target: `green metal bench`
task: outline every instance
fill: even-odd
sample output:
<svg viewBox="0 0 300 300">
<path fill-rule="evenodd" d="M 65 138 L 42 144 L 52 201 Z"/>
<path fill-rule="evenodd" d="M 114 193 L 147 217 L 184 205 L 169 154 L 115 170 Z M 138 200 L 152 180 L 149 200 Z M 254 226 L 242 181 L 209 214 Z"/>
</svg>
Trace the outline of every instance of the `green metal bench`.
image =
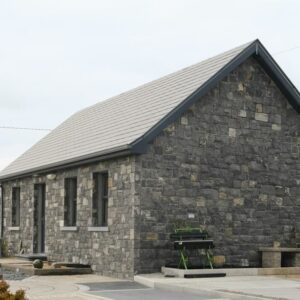
<svg viewBox="0 0 300 300">
<path fill-rule="evenodd" d="M 178 268 L 183 267 L 188 270 L 189 256 L 189 250 L 198 250 L 198 254 L 201 255 L 201 251 L 204 251 L 206 261 L 207 261 L 210 268 L 213 269 L 212 260 L 212 254 L 211 249 L 214 248 L 213 240 L 208 239 L 208 233 L 204 232 L 199 228 L 190 228 L 186 229 L 176 229 L 174 233 L 170 235 L 171 240 L 173 241 L 174 249 L 179 251 L 180 257 Z"/>
</svg>

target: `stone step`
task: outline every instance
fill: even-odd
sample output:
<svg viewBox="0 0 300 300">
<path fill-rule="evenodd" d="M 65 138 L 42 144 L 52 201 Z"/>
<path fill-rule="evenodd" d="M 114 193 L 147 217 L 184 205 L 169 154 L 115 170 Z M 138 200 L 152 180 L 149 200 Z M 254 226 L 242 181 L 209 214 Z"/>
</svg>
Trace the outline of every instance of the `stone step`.
<svg viewBox="0 0 300 300">
<path fill-rule="evenodd" d="M 34 261 L 35 259 L 39 259 L 43 261 L 47 261 L 47 255 L 43 253 L 32 253 L 28 254 L 24 254 L 18 255 L 15 257 L 30 261 Z"/>
<path fill-rule="evenodd" d="M 83 265 L 68 263 L 61 263 L 55 267 L 54 267 L 52 263 L 44 262 L 42 269 L 34 268 L 32 262 L 26 259 L 14 258 L 16 259 L 1 259 L 1 268 L 4 270 L 23 273 L 30 276 L 37 275 L 41 276 L 54 275 L 70 275 L 89 274 L 93 273 L 91 267 L 87 265 Z"/>
</svg>

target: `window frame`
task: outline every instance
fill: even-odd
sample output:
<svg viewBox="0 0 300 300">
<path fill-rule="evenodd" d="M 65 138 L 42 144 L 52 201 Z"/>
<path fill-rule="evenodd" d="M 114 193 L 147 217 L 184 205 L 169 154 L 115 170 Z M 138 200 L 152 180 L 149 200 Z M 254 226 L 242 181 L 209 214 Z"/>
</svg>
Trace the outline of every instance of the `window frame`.
<svg viewBox="0 0 300 300">
<path fill-rule="evenodd" d="M 102 227 L 104 228 L 108 226 L 108 200 L 109 188 L 108 183 L 109 179 L 109 175 L 108 171 L 103 171 L 99 172 L 94 172 L 92 175 L 93 184 L 92 195 L 92 228 Z"/>
<path fill-rule="evenodd" d="M 5 209 L 4 204 L 5 193 L 4 186 L 2 185 L 0 185 L 0 189 L 1 205 L 1 230 L 0 237 L 3 238 L 4 224 L 4 213 Z"/>
<path fill-rule="evenodd" d="M 72 227 L 76 226 L 77 220 L 77 202 L 78 198 L 77 187 L 78 187 L 77 182 L 77 177 L 69 177 L 64 179 L 64 227 Z"/>
<path fill-rule="evenodd" d="M 11 223 L 12 227 L 19 227 L 20 225 L 20 211 L 21 193 L 21 188 L 19 187 L 12 187 L 11 210 Z"/>
</svg>

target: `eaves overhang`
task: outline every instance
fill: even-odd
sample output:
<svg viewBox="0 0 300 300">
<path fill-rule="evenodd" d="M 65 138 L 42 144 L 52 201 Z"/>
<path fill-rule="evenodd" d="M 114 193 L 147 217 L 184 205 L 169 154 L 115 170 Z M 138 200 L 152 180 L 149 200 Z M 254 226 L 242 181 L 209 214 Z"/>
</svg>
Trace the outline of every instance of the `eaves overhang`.
<svg viewBox="0 0 300 300">
<path fill-rule="evenodd" d="M 79 166 L 91 163 L 115 158 L 124 156 L 140 154 L 145 152 L 149 143 L 165 128 L 177 119 L 193 104 L 198 101 L 213 88 L 224 78 L 246 60 L 251 57 L 255 58 L 260 64 L 266 72 L 277 85 L 281 91 L 295 110 L 300 114 L 300 93 L 259 40 L 255 40 L 250 44 L 191 94 L 153 126 L 141 136 L 129 144 L 114 148 L 106 149 L 106 150 L 62 161 L 60 161 L 47 165 L 43 165 L 38 167 L 0 176 L 0 182 L 31 176 L 35 174 L 41 175 L 65 169 Z"/>
<path fill-rule="evenodd" d="M 68 169 L 106 160 L 143 153 L 140 147 L 135 147 L 128 145 L 124 145 L 126 146 L 119 147 L 112 149 L 108 149 L 108 150 L 90 154 L 84 156 L 78 157 L 63 161 L 47 165 L 44 165 L 40 167 L 29 169 L 15 173 L 7 174 L 9 175 L 4 175 L 0 177 L 0 183 L 4 182 L 18 179 L 35 175 L 44 175 L 51 172 L 55 172 L 60 171 L 64 169 Z"/>
</svg>

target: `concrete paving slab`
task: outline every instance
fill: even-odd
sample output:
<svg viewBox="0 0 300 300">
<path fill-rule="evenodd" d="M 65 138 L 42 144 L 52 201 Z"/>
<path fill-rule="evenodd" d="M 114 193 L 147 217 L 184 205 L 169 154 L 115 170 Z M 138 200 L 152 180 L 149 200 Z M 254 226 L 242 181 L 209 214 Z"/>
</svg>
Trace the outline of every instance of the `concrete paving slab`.
<svg viewBox="0 0 300 300">
<path fill-rule="evenodd" d="M 169 300 L 224 300 L 228 300 L 231 298 L 224 298 L 219 296 L 211 295 L 212 294 L 204 291 L 201 295 L 197 294 L 189 294 L 182 292 L 173 291 L 168 291 L 160 289 L 156 289 L 148 288 L 149 289 L 132 290 L 122 291 L 122 290 L 106 292 L 104 291 L 100 291 L 88 292 L 88 295 L 99 296 L 105 299 L 118 300 L 152 300 L 156 299 Z M 244 300 L 241 297 L 240 300 Z"/>
<path fill-rule="evenodd" d="M 27 297 L 31 300 L 48 300 L 52 299 L 61 300 L 76 300 L 99 299 L 120 300 L 133 299 L 154 300 L 152 299 L 167 300 L 171 299 L 174 300 L 211 300 L 215 299 L 220 300 L 228 300 L 233 298 L 223 296 L 210 291 L 199 291 L 195 294 L 173 288 L 170 290 L 155 288 L 150 288 L 138 283 L 115 279 L 107 277 L 100 276 L 94 275 L 53 276 L 34 276 L 18 281 L 9 281 L 12 291 L 19 289 L 25 289 Z M 245 299 L 240 297 L 234 299 L 243 300 Z"/>
<path fill-rule="evenodd" d="M 300 267 L 291 267 L 269 268 L 230 268 L 208 269 L 187 269 L 189 270 L 174 268 L 166 267 L 162 267 L 161 270 L 164 275 L 184 278 L 186 276 L 184 275 L 205 274 L 224 273 L 228 276 L 254 276 L 263 275 L 261 276 L 268 275 L 300 275 Z"/>
<path fill-rule="evenodd" d="M 154 287 L 172 290 L 176 289 L 180 291 L 191 292 L 198 292 L 206 291 L 215 292 L 221 295 L 226 296 L 232 299 L 243 296 L 243 299 L 269 299 L 292 300 L 300 300 L 300 281 L 295 279 L 297 276 L 292 277 L 280 276 L 241 276 L 217 278 L 186 279 L 182 278 L 166 278 L 159 274 L 151 274 L 149 275 L 142 275 L 135 276 L 135 280 L 150 287 Z"/>
<path fill-rule="evenodd" d="M 70 299 L 74 300 L 78 298 L 79 299 L 91 299 L 91 297 L 83 293 L 89 289 L 87 287 L 80 285 L 82 284 L 92 282 L 108 282 L 119 281 L 116 279 L 92 274 L 90 275 L 83 275 L 61 276 L 35 276 L 29 277 L 25 279 L 17 281 L 12 281 L 8 280 L 11 290 L 14 291 L 18 289 L 22 289 L 26 291 L 26 296 L 31 300 L 39 300 L 62 299 L 66 300 Z"/>
<path fill-rule="evenodd" d="M 300 300 L 300 276 L 241 276 L 218 278 L 187 279 L 179 278 L 166 278 L 159 274 L 140 275 L 135 277 L 140 283 L 136 283 L 90 274 L 92 275 L 54 276 L 35 276 L 16 281 L 9 281 L 12 291 L 21 288 L 25 290 L 28 298 L 31 300 L 45 300 L 52 299 L 63 300 L 110 299 L 118 300 L 135 299 L 144 300 L 153 299 L 166 300 L 171 299 L 198 300 L 205 299 L 209 300 L 213 299 L 224 300 L 256 300 L 261 299 L 268 300 L 272 299 L 291 300 Z M 148 287 L 142 286 L 146 282 Z"/>
<path fill-rule="evenodd" d="M 129 290 L 148 289 L 150 288 L 146 286 L 136 282 L 130 281 L 114 281 L 112 282 L 100 282 L 84 283 L 80 283 L 80 285 L 82 285 L 86 286 L 89 290 L 90 291 L 114 291 Z"/>
</svg>

